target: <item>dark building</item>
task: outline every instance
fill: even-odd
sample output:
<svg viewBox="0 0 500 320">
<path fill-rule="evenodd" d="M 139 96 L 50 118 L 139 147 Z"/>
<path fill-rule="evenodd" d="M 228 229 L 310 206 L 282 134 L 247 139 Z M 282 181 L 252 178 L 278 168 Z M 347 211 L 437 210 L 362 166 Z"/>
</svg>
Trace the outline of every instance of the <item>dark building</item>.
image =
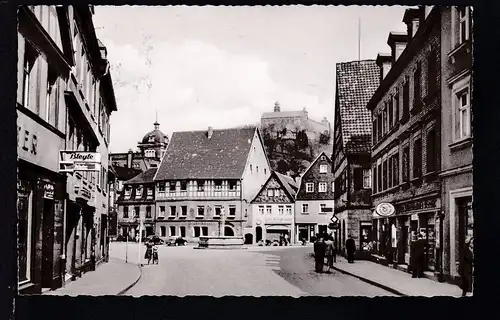
<svg viewBox="0 0 500 320">
<path fill-rule="evenodd" d="M 371 250 L 369 245 L 372 230 L 371 211 L 371 165 L 370 161 L 371 141 L 371 116 L 370 111 L 366 109 L 367 103 L 380 84 L 379 68 L 374 60 L 365 60 L 339 63 L 336 69 L 336 87 L 333 160 L 333 173 L 335 181 L 335 190 L 334 194 L 335 202 L 334 211 L 338 219 L 337 226 L 338 231 L 336 244 L 342 251 L 349 235 L 355 240 L 358 256 L 368 255 Z"/>
<path fill-rule="evenodd" d="M 438 270 L 436 258 L 436 234 L 441 234 L 441 193 L 438 175 L 441 168 L 441 160 L 439 156 L 441 148 L 441 31 L 440 10 L 438 6 L 421 6 L 417 9 L 407 9 L 403 20 L 408 26 L 407 34 L 389 33 L 388 44 L 391 48 L 391 55 L 380 55 L 376 58 L 382 72 L 380 85 L 367 105 L 372 114 L 372 177 L 373 227 L 376 252 L 406 270 L 410 261 L 410 249 L 412 241 L 420 232 L 426 241 L 425 269 L 430 271 L 429 275 Z M 395 211 L 388 210 L 382 216 L 377 208 L 381 203 L 387 208 L 394 207 Z"/>
<path fill-rule="evenodd" d="M 443 262 L 439 271 L 444 275 L 444 279 L 455 283 L 458 279 L 458 272 L 462 259 L 466 237 L 473 237 L 474 219 L 472 205 L 473 195 L 472 142 L 473 132 L 471 127 L 472 111 L 471 97 L 472 93 L 471 79 L 472 67 L 472 7 L 441 7 L 442 40 L 441 45 L 443 57 L 441 63 L 443 80 L 441 84 L 442 95 L 441 122 L 441 171 L 440 176 L 442 188 L 442 195 L 441 200 L 443 212 L 442 223 L 441 249 L 438 256 Z"/>
</svg>

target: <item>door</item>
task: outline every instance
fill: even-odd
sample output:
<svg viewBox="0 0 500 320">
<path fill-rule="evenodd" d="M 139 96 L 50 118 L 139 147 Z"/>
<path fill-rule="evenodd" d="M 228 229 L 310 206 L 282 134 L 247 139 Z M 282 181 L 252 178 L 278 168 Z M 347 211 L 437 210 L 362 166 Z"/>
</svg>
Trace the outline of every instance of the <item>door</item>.
<svg viewBox="0 0 500 320">
<path fill-rule="evenodd" d="M 258 242 L 262 240 L 262 227 L 258 226 L 256 228 L 256 242 Z"/>
<path fill-rule="evenodd" d="M 53 270 L 53 253 L 54 231 L 54 201 L 51 199 L 43 199 L 42 211 L 42 218 L 43 216 L 42 225 L 42 271 L 41 273 L 42 279 L 41 283 L 44 288 L 52 288 Z"/>
</svg>

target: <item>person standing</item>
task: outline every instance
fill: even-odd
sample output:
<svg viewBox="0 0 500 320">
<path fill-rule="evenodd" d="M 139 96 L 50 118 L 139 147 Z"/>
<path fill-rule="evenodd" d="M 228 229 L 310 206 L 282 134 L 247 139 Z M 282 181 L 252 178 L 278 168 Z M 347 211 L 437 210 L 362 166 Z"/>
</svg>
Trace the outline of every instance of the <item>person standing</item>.
<svg viewBox="0 0 500 320">
<path fill-rule="evenodd" d="M 287 233 L 285 233 L 284 238 L 284 242 L 285 246 L 287 246 L 289 242 L 289 237 Z"/>
<path fill-rule="evenodd" d="M 410 258 L 412 259 L 412 264 L 414 272 L 412 276 L 412 277 L 421 278 L 423 277 L 423 273 L 425 260 L 425 255 L 426 243 L 421 233 L 419 233 L 417 237 L 417 239 L 414 244 L 414 248 L 413 253 L 414 257 Z"/>
<path fill-rule="evenodd" d="M 348 238 L 346 241 L 346 247 L 347 255 L 347 259 L 349 263 L 353 263 L 354 261 L 355 246 L 355 242 L 352 238 L 350 234 Z"/>
<path fill-rule="evenodd" d="M 468 292 L 472 292 L 473 268 L 473 238 L 471 237 L 466 239 L 464 251 L 462 259 L 459 270 L 461 277 L 461 281 L 462 297 L 466 296 Z"/>
<path fill-rule="evenodd" d="M 334 251 L 334 245 L 332 236 L 326 236 L 326 238 L 327 238 L 325 242 L 326 248 L 325 253 L 327 260 L 328 272 L 330 272 L 333 267 Z"/>
<path fill-rule="evenodd" d="M 315 266 L 315 271 L 322 274 L 323 270 L 324 262 L 326 249 L 326 245 L 323 239 L 323 237 L 318 235 L 314 244 L 314 248 Z"/>
</svg>

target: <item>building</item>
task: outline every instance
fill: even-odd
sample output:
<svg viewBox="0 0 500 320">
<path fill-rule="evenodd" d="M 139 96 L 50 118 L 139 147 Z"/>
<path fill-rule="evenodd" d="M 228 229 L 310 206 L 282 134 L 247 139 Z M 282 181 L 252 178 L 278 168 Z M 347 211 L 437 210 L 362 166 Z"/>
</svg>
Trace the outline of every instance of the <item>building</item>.
<svg viewBox="0 0 500 320">
<path fill-rule="evenodd" d="M 457 283 L 459 266 L 462 262 L 463 251 L 466 237 L 473 236 L 474 220 L 472 206 L 473 195 L 472 144 L 472 130 L 471 126 L 472 110 L 471 100 L 472 90 L 471 82 L 472 60 L 472 7 L 441 7 L 441 66 L 442 70 L 441 95 L 442 102 L 441 115 L 441 170 L 440 174 L 442 193 L 441 197 L 442 209 L 441 224 L 437 228 L 439 236 L 435 239 L 442 244 L 437 256 L 443 262 L 439 270 L 445 280 Z"/>
<path fill-rule="evenodd" d="M 227 236 L 242 236 L 247 233 L 253 234 L 250 201 L 271 174 L 267 157 L 264 151 L 262 139 L 258 129 L 254 127 L 215 130 L 210 126 L 207 131 L 174 132 L 169 145 L 154 179 L 156 186 L 156 223 L 157 233 L 162 237 L 182 237 L 189 241 L 197 241 L 199 237 L 223 234 Z M 226 216 L 225 226 L 221 226 L 221 214 Z"/>
<path fill-rule="evenodd" d="M 18 62 L 17 121 L 18 133 L 17 137 L 18 169 L 17 189 L 18 193 L 17 207 L 18 211 L 18 256 L 19 260 L 18 271 L 18 288 L 20 293 L 40 293 L 43 288 L 54 289 L 62 286 L 64 282 L 64 226 L 66 182 L 66 175 L 59 173 L 59 151 L 65 149 L 65 134 L 66 106 L 63 93 L 71 72 L 70 59 L 63 46 L 61 37 L 62 29 L 68 27 L 60 24 L 55 6 L 20 6 L 18 13 L 19 28 L 18 33 Z M 49 21 L 53 24 L 54 28 L 48 29 Z"/>
<path fill-rule="evenodd" d="M 291 243 L 294 243 L 295 229 L 294 223 L 295 209 L 295 198 L 298 187 L 296 182 L 291 177 L 272 171 L 268 179 L 256 195 L 251 202 L 252 221 L 252 225 L 255 231 L 255 239 L 252 234 L 246 234 L 245 244 L 259 243 L 259 241 L 279 241 L 280 236 L 287 234 Z"/>
<path fill-rule="evenodd" d="M 334 200 L 334 180 L 332 170 L 332 162 L 330 156 L 322 151 L 310 165 L 301 175 L 298 189 L 295 201 L 295 233 L 294 238 L 296 242 L 305 239 L 310 242 L 312 237 L 317 233 L 326 234 L 328 225 L 333 214 Z"/>
<path fill-rule="evenodd" d="M 116 107 L 105 47 L 97 40 L 92 23 L 93 6 L 20 6 L 18 14 L 19 22 L 18 45 L 18 81 L 19 85 L 17 97 L 18 125 L 18 158 L 19 266 L 19 293 L 36 293 L 60 287 L 68 280 L 94 268 L 99 261 L 105 261 L 107 254 L 106 229 L 108 197 L 107 172 L 107 146 L 109 142 L 109 116 Z M 60 151 L 93 151 L 102 155 L 101 168 L 99 172 L 92 171 L 67 173 L 60 173 Z"/>
<path fill-rule="evenodd" d="M 109 208 L 108 160 L 110 137 L 110 124 L 109 119 L 112 112 L 117 110 L 113 86 L 107 58 L 107 48 L 97 39 L 92 20 L 94 12 L 93 6 L 85 6 L 59 7 L 61 18 L 68 26 L 63 43 L 72 54 L 74 65 L 64 93 L 68 111 L 67 118 L 66 151 L 93 152 L 101 155 L 101 171 L 76 171 L 68 174 L 66 228 L 66 280 L 74 279 L 83 273 L 94 269 L 107 255 L 107 223 Z"/>
<path fill-rule="evenodd" d="M 161 161 L 169 142 L 168 136 L 159 130 L 159 124 L 157 120 L 154 124 L 154 130 L 151 131 L 145 134 L 141 141 L 139 141 L 137 146 L 139 150 L 134 152 L 130 150 L 126 153 L 114 153 L 110 154 L 110 161 L 114 167 L 126 167 L 139 169 L 144 172 L 150 168 L 156 168 Z"/>
<path fill-rule="evenodd" d="M 155 214 L 156 210 L 155 205 L 155 188 L 153 178 L 157 171 L 157 168 L 151 168 L 128 180 L 123 183 L 123 188 L 116 202 L 118 215 L 118 236 L 122 239 L 128 236 L 130 240 L 135 240 L 137 234 L 139 234 L 140 221 L 143 219 L 143 226 L 141 239 L 148 236 L 155 234 Z"/>
<path fill-rule="evenodd" d="M 330 124 L 325 116 L 321 122 L 319 122 L 309 118 L 306 108 L 300 111 L 281 111 L 280 103 L 276 101 L 273 112 L 266 112 L 261 115 L 261 124 L 262 128 L 272 126 L 277 130 L 287 129 L 284 137 L 289 137 L 293 138 L 295 133 L 298 131 L 305 130 L 308 137 L 311 141 L 319 141 L 321 134 L 331 136 L 332 132 Z"/>
<path fill-rule="evenodd" d="M 371 214 L 371 164 L 370 160 L 371 152 L 371 116 L 370 111 L 366 109 L 366 105 L 379 85 L 380 79 L 380 70 L 374 60 L 357 61 L 338 63 L 336 69 L 336 86 L 335 111 L 333 161 L 333 173 L 335 181 L 334 196 L 335 200 L 334 211 L 337 218 L 337 234 L 336 244 L 339 250 L 343 250 L 346 241 L 349 235 L 355 240 L 358 258 L 369 254 L 371 250 L 369 246 L 372 225 Z"/>
<path fill-rule="evenodd" d="M 436 270 L 436 226 L 440 226 L 441 199 L 438 173 L 441 167 L 440 150 L 441 128 L 440 110 L 441 100 L 441 27 L 439 6 L 421 6 L 417 9 L 407 9 L 403 19 L 407 26 L 408 34 L 389 33 L 388 44 L 391 48 L 391 55 L 379 55 L 377 59 L 380 67 L 381 77 L 380 85 L 366 106 L 372 113 L 372 177 L 373 227 L 376 252 L 406 270 L 410 259 L 411 242 L 419 232 L 427 242 L 425 269 L 432 272 Z"/>
</svg>

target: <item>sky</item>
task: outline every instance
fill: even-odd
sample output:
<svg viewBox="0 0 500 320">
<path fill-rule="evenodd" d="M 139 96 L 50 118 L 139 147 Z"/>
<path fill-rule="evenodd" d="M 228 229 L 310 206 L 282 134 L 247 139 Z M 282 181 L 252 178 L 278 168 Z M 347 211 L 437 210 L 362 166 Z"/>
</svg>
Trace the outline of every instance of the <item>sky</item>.
<svg viewBox="0 0 500 320">
<path fill-rule="evenodd" d="M 279 101 L 282 111 L 307 110 L 310 118 L 320 121 L 324 116 L 333 124 L 336 63 L 358 60 L 358 48 L 362 59 L 375 59 L 379 52 L 391 52 L 386 40 L 390 31 L 407 31 L 402 19 L 406 7 L 395 6 L 296 6 L 217 6 L 95 6 L 94 22 L 97 37 L 107 46 L 118 111 L 111 114 L 110 152 L 124 152 L 137 147 L 137 142 L 152 129 L 157 115 L 161 131 L 171 137 L 174 131 L 218 129 L 258 123 L 263 112 L 273 111 L 275 101 Z M 361 27 L 358 34 L 358 20 Z"/>
</svg>

